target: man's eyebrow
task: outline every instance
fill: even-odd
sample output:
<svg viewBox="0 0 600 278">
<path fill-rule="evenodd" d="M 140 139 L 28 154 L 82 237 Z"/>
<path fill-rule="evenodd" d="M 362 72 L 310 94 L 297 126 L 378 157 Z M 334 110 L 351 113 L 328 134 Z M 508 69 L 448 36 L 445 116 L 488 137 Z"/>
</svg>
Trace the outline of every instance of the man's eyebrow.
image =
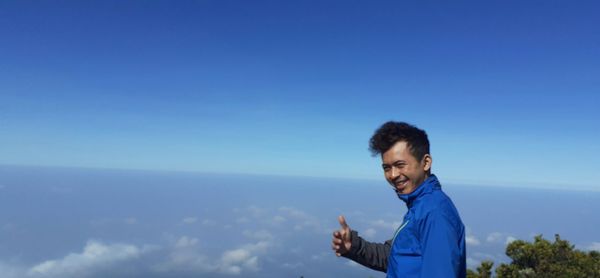
<svg viewBox="0 0 600 278">
<path fill-rule="evenodd" d="M 402 160 L 397 160 L 391 163 L 392 164 L 406 164 L 406 161 Z M 382 166 L 383 167 L 389 166 L 390 164 L 383 163 Z"/>
</svg>

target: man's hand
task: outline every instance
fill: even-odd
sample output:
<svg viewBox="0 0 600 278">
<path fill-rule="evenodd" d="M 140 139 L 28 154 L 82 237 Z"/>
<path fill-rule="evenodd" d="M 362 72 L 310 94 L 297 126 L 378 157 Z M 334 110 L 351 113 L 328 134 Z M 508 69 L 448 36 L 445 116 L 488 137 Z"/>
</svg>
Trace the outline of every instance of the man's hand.
<svg viewBox="0 0 600 278">
<path fill-rule="evenodd" d="M 338 218 L 341 228 L 333 233 L 332 248 L 335 252 L 336 256 L 340 256 L 348 252 L 351 248 L 351 230 L 346 222 L 344 216 L 340 215 Z"/>
</svg>

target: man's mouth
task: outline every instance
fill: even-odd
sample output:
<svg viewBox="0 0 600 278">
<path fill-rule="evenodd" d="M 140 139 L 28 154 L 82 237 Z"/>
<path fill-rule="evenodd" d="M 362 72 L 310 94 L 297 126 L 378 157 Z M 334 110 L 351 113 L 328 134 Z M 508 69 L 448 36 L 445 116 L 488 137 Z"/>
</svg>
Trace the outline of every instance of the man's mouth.
<svg viewBox="0 0 600 278">
<path fill-rule="evenodd" d="M 408 183 L 408 179 L 401 179 L 403 180 L 398 180 L 394 181 L 394 186 L 397 192 L 402 192 L 404 188 L 405 188 Z"/>
</svg>

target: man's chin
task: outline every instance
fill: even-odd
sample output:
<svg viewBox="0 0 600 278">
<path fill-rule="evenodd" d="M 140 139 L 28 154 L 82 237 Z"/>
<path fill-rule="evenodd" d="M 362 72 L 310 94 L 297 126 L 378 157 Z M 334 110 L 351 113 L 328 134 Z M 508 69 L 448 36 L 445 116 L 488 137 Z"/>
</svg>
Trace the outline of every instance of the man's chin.
<svg viewBox="0 0 600 278">
<path fill-rule="evenodd" d="M 399 188 L 397 187 L 394 189 L 397 194 L 407 194 L 405 193 L 406 191 L 406 187 Z"/>
<path fill-rule="evenodd" d="M 405 186 L 401 188 L 396 188 L 394 189 L 397 194 L 401 194 L 404 195 L 409 194 L 413 192 L 415 188 L 413 187 L 407 186 Z"/>
</svg>

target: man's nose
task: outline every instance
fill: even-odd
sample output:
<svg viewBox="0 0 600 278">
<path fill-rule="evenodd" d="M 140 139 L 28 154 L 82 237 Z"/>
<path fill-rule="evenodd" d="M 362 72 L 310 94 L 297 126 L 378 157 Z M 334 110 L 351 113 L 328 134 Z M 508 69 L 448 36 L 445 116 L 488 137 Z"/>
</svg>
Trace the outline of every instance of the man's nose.
<svg viewBox="0 0 600 278">
<path fill-rule="evenodd" d="M 391 172 L 391 179 L 393 180 L 399 176 L 399 172 L 400 172 L 396 167 L 392 167 Z"/>
</svg>

